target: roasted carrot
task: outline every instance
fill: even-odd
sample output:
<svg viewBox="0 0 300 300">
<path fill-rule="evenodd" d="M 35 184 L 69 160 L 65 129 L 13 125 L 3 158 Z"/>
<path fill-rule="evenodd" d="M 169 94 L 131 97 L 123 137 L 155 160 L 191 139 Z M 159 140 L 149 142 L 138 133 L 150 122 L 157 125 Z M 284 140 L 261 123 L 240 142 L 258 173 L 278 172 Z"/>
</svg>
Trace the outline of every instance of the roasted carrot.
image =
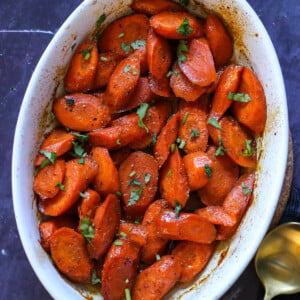
<svg viewBox="0 0 300 300">
<path fill-rule="evenodd" d="M 46 138 L 42 144 L 41 149 L 49 153 L 54 152 L 56 155 L 58 157 L 62 155 L 68 151 L 72 148 L 72 142 L 76 140 L 76 136 L 71 133 L 67 133 L 65 130 L 61 129 L 56 129 Z M 39 154 L 35 162 L 35 166 L 39 166 L 46 158 L 43 154 Z"/>
<path fill-rule="evenodd" d="M 56 119 L 64 126 L 74 130 L 81 131 L 88 131 L 98 129 L 106 126 L 110 120 L 110 115 L 108 107 L 102 103 L 101 99 L 98 98 L 91 95 L 83 94 L 78 93 L 64 96 L 55 100 L 54 103 L 53 109 Z"/>
<path fill-rule="evenodd" d="M 215 247 L 214 243 L 210 244 L 201 244 L 193 242 L 185 241 L 181 241 L 175 248 L 171 253 L 177 258 L 181 265 L 181 274 L 179 280 L 181 282 L 188 282 L 194 278 L 198 274 L 202 271 L 208 262 L 212 255 Z"/>
<path fill-rule="evenodd" d="M 245 95 L 248 95 L 251 101 L 247 103 L 245 103 L 234 101 L 232 108 L 233 113 L 237 120 L 252 131 L 255 136 L 261 134 L 265 127 L 267 115 L 266 99 L 263 88 L 260 82 L 254 73 L 249 69 L 245 67 L 243 72 L 239 89 L 239 92 Z"/>
<path fill-rule="evenodd" d="M 154 155 L 156 160 L 158 164 L 159 169 L 161 168 L 167 159 L 169 155 L 171 147 L 171 145 L 175 143 L 178 134 L 179 122 L 179 114 L 177 113 L 171 117 L 159 135 L 156 142 L 154 146 Z"/>
<path fill-rule="evenodd" d="M 171 95 L 171 91 L 169 83 L 169 79 L 166 77 L 162 77 L 161 79 L 157 79 L 150 74 L 149 75 L 148 77 L 151 91 L 156 95 L 163 97 L 170 97 Z"/>
<path fill-rule="evenodd" d="M 76 229 L 77 225 L 77 223 L 76 219 L 72 216 L 66 216 L 60 216 L 40 223 L 39 228 L 40 235 L 41 237 L 41 242 L 40 240 L 41 245 L 46 252 L 50 252 L 50 239 L 54 232 L 58 230 L 59 228 L 64 227 L 68 227 L 74 229 Z"/>
<path fill-rule="evenodd" d="M 145 15 L 141 14 L 135 14 L 128 16 L 124 17 L 115 21 L 108 26 L 101 35 L 99 42 L 99 47 L 102 52 L 112 51 L 124 57 L 133 52 L 133 48 L 137 48 L 139 44 L 137 41 L 146 41 L 148 33 L 149 27 L 149 19 Z"/>
<path fill-rule="evenodd" d="M 213 172 L 214 172 L 212 160 L 210 158 L 207 154 L 201 151 L 191 153 L 183 157 L 184 164 L 186 171 L 188 179 L 189 185 L 190 190 L 193 191 L 197 190 L 205 186 L 210 180 L 210 178 Z"/>
<path fill-rule="evenodd" d="M 133 52 L 133 55 L 135 55 L 139 58 L 140 64 L 140 71 L 141 75 L 145 76 L 148 72 L 147 52 L 146 48 L 146 44 L 142 43 L 144 44 L 140 45 L 138 49 Z"/>
<path fill-rule="evenodd" d="M 115 235 L 118 231 L 120 221 L 120 217 L 121 211 L 120 204 L 116 196 L 116 195 L 111 194 L 106 197 L 104 202 L 97 208 L 93 222 L 94 226 L 94 238 L 91 238 L 91 243 L 88 244 L 88 250 L 91 257 L 97 260 L 103 257 L 103 256 L 109 248 L 112 242 Z"/>
<path fill-rule="evenodd" d="M 225 65 L 231 59 L 233 52 L 233 44 L 229 35 L 225 27 L 222 22 L 215 14 L 212 14 L 207 17 L 205 27 L 205 33 L 212 51 L 214 57 L 215 65 L 220 66 Z"/>
<path fill-rule="evenodd" d="M 96 74 L 94 84 L 94 89 L 97 89 L 105 87 L 108 84 L 109 80 L 115 69 L 121 60 L 121 56 L 113 52 L 108 52 L 104 53 L 100 53 L 99 56 L 99 62 L 98 62 Z"/>
<path fill-rule="evenodd" d="M 91 277 L 94 266 L 92 261 L 89 257 L 86 247 L 86 242 L 83 236 L 70 228 L 62 227 L 55 232 L 52 236 L 50 240 L 50 245 L 51 255 L 53 260 L 55 264 L 61 272 L 74 282 L 78 283 L 87 284 L 91 283 Z"/>
<path fill-rule="evenodd" d="M 208 149 L 207 154 L 212 161 L 212 165 L 213 171 L 211 175 L 210 180 L 203 188 L 198 191 L 200 197 L 202 202 L 206 205 L 211 206 L 222 205 L 225 198 L 233 187 L 239 175 L 239 167 L 226 155 L 222 155 L 214 156 L 217 150 L 217 147 L 212 145 Z"/>
<path fill-rule="evenodd" d="M 135 284 L 132 291 L 132 300 L 138 300 L 142 299 L 147 300 L 153 300 L 162 299 L 165 294 L 172 288 L 180 277 L 181 269 L 179 261 L 171 255 L 168 255 L 163 257 L 158 261 L 140 273 L 138 275 L 136 279 Z"/>
<path fill-rule="evenodd" d="M 79 159 L 75 159 L 71 160 L 66 163 L 66 168 L 65 177 L 63 183 L 64 187 L 64 191 L 60 190 L 58 194 L 53 198 L 43 202 L 39 201 L 39 208 L 42 213 L 46 215 L 53 216 L 58 216 L 62 214 L 72 207 L 77 201 L 79 199 L 80 193 L 84 191 L 96 175 L 98 170 L 98 166 L 94 159 L 88 156 L 84 158 L 84 164 L 79 163 Z"/>
<path fill-rule="evenodd" d="M 176 207 L 178 205 L 184 207 L 189 196 L 190 191 L 186 172 L 184 164 L 177 147 L 175 146 L 174 152 L 170 154 L 166 162 L 163 166 L 160 172 L 160 179 L 159 184 L 160 192 L 163 198 L 169 202 L 172 207 Z"/>
<path fill-rule="evenodd" d="M 119 233 L 118 233 L 120 237 L 126 237 L 129 239 L 133 241 L 137 244 L 142 247 L 146 244 L 147 240 L 147 236 L 148 234 L 145 226 L 143 225 L 136 224 L 125 222 L 121 222 L 120 225 L 119 229 Z"/>
<path fill-rule="evenodd" d="M 203 35 L 203 30 L 201 22 L 197 18 L 186 12 L 177 12 L 165 11 L 153 16 L 150 20 L 150 24 L 152 27 L 159 35 L 168 39 L 189 39 L 198 38 Z M 189 29 L 187 31 L 187 24 Z"/>
<path fill-rule="evenodd" d="M 120 182 L 118 172 L 113 162 L 107 149 L 99 147 L 94 147 L 91 152 L 91 155 L 95 160 L 99 166 L 97 174 L 93 181 L 93 185 L 95 189 L 102 197 L 106 197 L 109 194 L 113 194 L 120 190 Z"/>
<path fill-rule="evenodd" d="M 143 215 L 147 208 L 153 200 L 157 191 L 158 173 L 158 169 L 157 164 L 153 156 L 150 155 L 143 152 L 138 151 L 129 155 L 129 156 L 121 165 L 119 169 L 119 175 L 120 177 L 123 205 L 126 215 L 132 217 Z"/>
<path fill-rule="evenodd" d="M 33 188 L 34 192 L 38 194 L 40 199 L 43 200 L 47 199 L 52 198 L 57 195 L 60 189 L 64 189 L 61 185 L 63 181 L 65 173 L 65 164 L 64 160 L 60 159 L 55 161 L 54 165 L 50 164 L 44 168 L 39 170 L 36 175 L 34 179 Z"/>
<path fill-rule="evenodd" d="M 65 78 L 65 86 L 66 90 L 70 93 L 86 92 L 94 87 L 94 81 L 96 73 L 99 56 L 97 46 L 93 41 L 88 39 L 80 45 L 73 57 L 67 74 Z"/>
<path fill-rule="evenodd" d="M 217 80 L 217 76 L 214 63 L 212 54 L 209 47 L 207 40 L 203 38 L 199 38 L 197 39 L 193 39 L 188 42 L 187 46 L 189 51 L 184 53 L 185 57 L 186 57 L 186 61 L 182 61 L 179 65 L 182 71 L 189 80 L 196 85 L 203 87 L 209 86 Z"/>
<path fill-rule="evenodd" d="M 137 12 L 146 14 L 147 15 L 152 16 L 164 11 L 184 11 L 183 7 L 171 1 L 167 0 L 135 0 L 131 6 L 133 10 Z"/>
<path fill-rule="evenodd" d="M 179 240 L 184 240 L 193 241 L 199 243 L 210 244 L 215 240 L 216 236 L 216 230 L 215 226 L 211 223 L 203 219 L 199 216 L 195 214 L 189 213 L 180 213 L 178 216 L 174 211 L 166 209 L 161 212 L 155 219 L 154 222 L 156 230 L 157 237 L 166 239 Z"/>
<path fill-rule="evenodd" d="M 115 151 L 111 151 L 110 154 L 112 160 L 117 169 L 118 169 L 123 161 L 130 155 L 131 151 L 132 150 L 128 147 L 124 147 L 120 149 Z"/>
<path fill-rule="evenodd" d="M 137 268 L 139 263 L 140 255 L 140 247 L 135 243 L 129 239 L 123 238 L 115 241 L 112 245 L 110 249 L 105 258 L 102 273 L 102 291 L 104 299 L 109 300 L 120 300 L 125 299 L 125 289 L 131 290 L 135 278 L 137 274 Z"/>
<path fill-rule="evenodd" d="M 213 224 L 227 226 L 234 226 L 236 223 L 236 217 L 230 213 L 226 212 L 224 208 L 219 206 L 206 206 L 208 207 L 198 209 L 194 212 L 202 218 L 212 223 Z"/>
</svg>

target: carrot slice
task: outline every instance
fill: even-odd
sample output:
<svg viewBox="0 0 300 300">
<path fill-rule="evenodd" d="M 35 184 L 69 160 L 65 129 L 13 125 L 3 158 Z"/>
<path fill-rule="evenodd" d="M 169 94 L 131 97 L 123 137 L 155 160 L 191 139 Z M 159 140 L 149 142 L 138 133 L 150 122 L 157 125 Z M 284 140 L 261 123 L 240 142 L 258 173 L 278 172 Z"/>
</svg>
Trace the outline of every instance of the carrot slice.
<svg viewBox="0 0 300 300">
<path fill-rule="evenodd" d="M 150 29 L 147 40 L 147 59 L 150 73 L 156 78 L 159 79 L 166 76 L 171 64 L 172 58 L 172 53 L 170 45 L 168 41 L 155 33 L 153 29 Z"/>
<path fill-rule="evenodd" d="M 159 169 L 161 168 L 169 156 L 171 145 L 174 144 L 178 134 L 179 120 L 179 114 L 177 113 L 171 117 L 165 126 L 160 133 L 154 146 L 154 155 L 156 160 L 158 164 Z"/>
<path fill-rule="evenodd" d="M 40 235 L 41 237 L 41 242 L 40 240 L 41 245 L 46 252 L 50 252 L 50 241 L 51 237 L 55 231 L 62 227 L 68 227 L 74 229 L 77 227 L 77 223 L 75 218 L 73 216 L 69 216 L 65 215 L 67 216 L 60 216 L 50 220 L 45 221 L 40 223 L 39 228 Z"/>
<path fill-rule="evenodd" d="M 105 299 L 117 300 L 118 299 L 125 299 L 125 289 L 131 290 L 135 278 L 137 274 L 137 268 L 139 263 L 140 255 L 140 247 L 135 243 L 128 239 L 118 239 L 112 245 L 108 253 L 105 258 L 102 273 L 102 292 Z"/>
<path fill-rule="evenodd" d="M 225 65 L 229 61 L 232 56 L 233 52 L 233 44 L 229 35 L 225 27 L 222 22 L 215 14 L 212 14 L 207 17 L 205 27 L 205 33 L 211 48 L 214 57 L 215 65 L 220 66 Z"/>
<path fill-rule="evenodd" d="M 223 207 L 217 206 L 207 206 L 207 207 L 199 209 L 194 212 L 202 218 L 212 223 L 217 225 L 230 226 L 234 226 L 236 223 L 236 217 L 233 215 L 225 211 Z"/>
<path fill-rule="evenodd" d="M 232 103 L 232 100 L 227 99 L 230 92 L 236 93 L 238 89 L 243 69 L 243 66 L 233 65 L 229 65 L 225 70 L 220 77 L 213 99 L 210 113 L 209 120 L 212 118 L 218 120 L 223 116 Z"/>
<path fill-rule="evenodd" d="M 195 152 L 187 155 L 183 157 L 184 164 L 187 174 L 189 185 L 190 190 L 193 191 L 197 190 L 206 185 L 210 180 L 211 175 L 214 171 L 212 161 L 209 157 L 208 155 L 201 151 L 197 152 Z"/>
<path fill-rule="evenodd" d="M 139 49 L 138 49 L 133 52 L 133 55 L 135 55 L 139 57 L 140 65 L 140 71 L 141 75 L 145 76 L 148 72 L 147 52 L 146 48 L 146 45 L 143 44 L 139 46 Z"/>
<path fill-rule="evenodd" d="M 138 300 L 142 299 L 153 300 L 162 299 L 165 294 L 172 288 L 180 277 L 181 269 L 180 264 L 177 259 L 170 255 L 162 257 L 160 261 L 158 261 L 140 273 L 138 275 L 134 286 L 132 292 L 132 300 Z"/>
<path fill-rule="evenodd" d="M 94 266 L 92 261 L 89 257 L 86 247 L 86 242 L 83 236 L 76 232 L 70 228 L 63 227 L 57 230 L 52 236 L 50 240 L 50 244 L 51 254 L 53 260 L 55 264 L 61 272 L 74 282 L 78 283 L 87 284 L 91 283 L 92 269 L 93 271 Z"/>
<path fill-rule="evenodd" d="M 193 83 L 199 86 L 203 87 L 208 86 L 213 83 L 217 80 L 217 76 L 214 63 L 212 54 L 209 47 L 207 40 L 203 38 L 193 39 L 188 42 L 188 47 L 189 51 L 184 53 L 187 60 L 178 65 L 187 78 Z"/>
<path fill-rule="evenodd" d="M 91 155 L 95 160 L 99 166 L 97 174 L 93 181 L 93 185 L 95 189 L 102 197 L 106 197 L 109 194 L 113 194 L 120 190 L 120 182 L 118 172 L 113 162 L 107 149 L 99 147 L 94 147 L 91 152 Z"/>
<path fill-rule="evenodd" d="M 160 35 L 168 39 L 188 39 L 197 38 L 203 35 L 203 30 L 202 25 L 198 19 L 186 12 L 175 12 L 165 11 L 153 16 L 150 20 L 150 24 L 155 31 Z M 186 31 L 180 30 L 184 22 L 189 25 L 190 30 Z"/>
<path fill-rule="evenodd" d="M 116 195 L 111 194 L 106 197 L 104 202 L 97 208 L 95 215 L 93 224 L 95 229 L 94 236 L 95 237 L 91 239 L 91 243 L 88 244 L 88 250 L 91 257 L 98 260 L 106 253 L 110 246 L 116 233 L 117 233 L 120 221 L 120 217 L 121 211 L 120 204 L 116 196 Z"/>
<path fill-rule="evenodd" d="M 193 242 L 208 244 L 212 243 L 216 237 L 216 231 L 215 226 L 211 223 L 203 219 L 199 216 L 195 214 L 189 213 L 181 213 L 177 216 L 175 212 L 171 210 L 166 209 L 159 214 L 154 220 L 157 236 L 166 239 L 195 241 Z"/>
<path fill-rule="evenodd" d="M 155 159 L 151 155 L 138 151 L 131 154 L 121 165 L 119 169 L 119 173 L 121 184 L 123 207 L 124 207 L 126 216 L 135 217 L 144 214 L 147 208 L 153 200 L 157 191 L 158 173 L 158 168 Z"/>
<path fill-rule="evenodd" d="M 181 205 L 181 207 L 184 207 L 188 199 L 190 190 L 189 188 L 187 176 L 183 161 L 181 157 L 177 147 L 175 145 L 175 149 L 173 153 L 171 153 L 168 159 L 162 168 L 160 174 L 160 183 L 159 181 L 160 192 L 163 198 L 169 202 L 172 207 L 176 207 L 176 203 Z"/>
<path fill-rule="evenodd" d="M 77 201 L 79 199 L 80 193 L 84 191 L 96 175 L 98 170 L 98 166 L 94 159 L 90 157 L 85 157 L 83 165 L 79 163 L 79 159 L 75 159 L 67 162 L 66 167 L 65 177 L 63 183 L 64 187 L 64 191 L 59 191 L 59 193 L 53 198 L 43 202 L 39 201 L 39 208 L 42 213 L 46 215 L 53 216 L 57 216 L 62 214 L 72 207 Z"/>
<path fill-rule="evenodd" d="M 112 51 L 121 56 L 125 57 L 133 51 L 130 46 L 137 41 L 145 41 L 147 38 L 149 27 L 149 19 L 145 15 L 141 14 L 135 14 L 128 16 L 124 17 L 115 21 L 108 26 L 101 35 L 99 42 L 99 48 L 104 52 Z"/>
<path fill-rule="evenodd" d="M 139 57 L 135 55 L 131 55 L 120 62 L 112 74 L 110 78 L 105 92 L 103 97 L 104 103 L 110 107 L 111 111 L 117 111 L 123 107 L 128 103 L 131 96 L 137 86 L 140 75 L 140 62 Z"/>
<path fill-rule="evenodd" d="M 118 169 L 123 161 L 127 159 L 127 158 L 130 154 L 131 153 L 131 149 L 128 147 L 124 147 L 120 149 L 115 151 L 111 151 L 110 154 L 112 160 L 117 169 Z"/>
<path fill-rule="evenodd" d="M 171 91 L 169 83 L 169 79 L 166 77 L 162 77 L 161 79 L 157 79 L 151 75 L 150 73 L 148 77 L 151 91 L 155 94 L 162 97 L 171 97 Z"/>
<path fill-rule="evenodd" d="M 42 144 L 41 149 L 50 153 L 52 152 L 56 153 L 57 158 L 58 157 L 69 151 L 72 147 L 72 142 L 76 140 L 76 136 L 70 133 L 67 133 L 65 130 L 61 129 L 56 129 L 46 138 Z M 35 162 L 35 166 L 39 166 L 46 158 L 43 154 L 39 154 Z"/>
<path fill-rule="evenodd" d="M 40 198 L 40 199 L 44 200 L 56 196 L 59 191 L 59 184 L 62 184 L 64 178 L 65 172 L 65 164 L 64 160 L 58 159 L 60 160 L 56 160 L 55 164 L 53 166 L 52 164 L 48 165 L 43 169 L 40 169 L 34 179 L 33 188 L 34 192 L 38 194 Z"/>
<path fill-rule="evenodd" d="M 210 180 L 203 188 L 198 191 L 198 195 L 200 196 L 202 202 L 206 205 L 211 206 L 222 205 L 225 198 L 233 187 L 238 178 L 239 174 L 239 168 L 227 155 L 221 156 L 222 155 L 214 156 L 218 148 L 214 146 L 210 146 L 208 149 L 207 154 L 212 161 L 212 165 L 213 171 L 211 175 Z"/>
<path fill-rule="evenodd" d="M 215 246 L 214 244 L 201 244 L 193 242 L 185 241 L 181 241 L 175 248 L 171 253 L 177 258 L 181 265 L 181 274 L 179 280 L 181 282 L 188 282 L 192 280 L 196 275 L 202 271 L 210 259 L 213 253 Z"/>
<path fill-rule="evenodd" d="M 263 88 L 260 82 L 256 76 L 252 71 L 247 68 L 244 68 L 239 89 L 239 93 L 248 94 L 250 97 L 251 101 L 247 103 L 238 102 L 234 101 L 232 108 L 233 113 L 237 120 L 252 131 L 254 135 L 258 135 L 262 133 L 265 127 L 267 115 L 266 99 Z"/>
<path fill-rule="evenodd" d="M 96 74 L 97 66 L 99 58 L 97 46 L 92 40 L 87 40 L 80 45 L 73 57 L 67 74 L 65 78 L 65 86 L 66 90 L 70 93 L 85 92 L 93 88 L 94 84 L 94 79 Z"/>
<path fill-rule="evenodd" d="M 99 62 L 98 62 L 96 74 L 94 84 L 94 89 L 99 89 L 104 87 L 108 84 L 109 80 L 115 69 L 121 60 L 121 56 L 113 52 L 108 52 L 104 53 L 100 53 L 99 56 Z"/>
<path fill-rule="evenodd" d="M 107 106 L 104 105 L 102 101 L 98 98 L 91 95 L 83 94 L 77 94 L 67 95 L 63 97 L 56 99 L 54 102 L 53 110 L 56 118 L 62 125 L 71 129 L 79 131 L 88 131 L 98 129 L 106 126 L 110 120 L 110 114 Z"/>
<path fill-rule="evenodd" d="M 134 11 L 145 14 L 151 16 L 158 14 L 161 12 L 166 11 L 181 11 L 185 10 L 179 5 L 171 1 L 165 0 L 135 0 L 131 7 Z"/>
<path fill-rule="evenodd" d="M 145 226 L 143 225 L 139 225 L 131 223 L 126 222 L 122 222 L 120 223 L 119 232 L 119 236 L 124 236 L 133 241 L 137 244 L 142 247 L 146 244 L 147 240 L 147 231 Z"/>
</svg>

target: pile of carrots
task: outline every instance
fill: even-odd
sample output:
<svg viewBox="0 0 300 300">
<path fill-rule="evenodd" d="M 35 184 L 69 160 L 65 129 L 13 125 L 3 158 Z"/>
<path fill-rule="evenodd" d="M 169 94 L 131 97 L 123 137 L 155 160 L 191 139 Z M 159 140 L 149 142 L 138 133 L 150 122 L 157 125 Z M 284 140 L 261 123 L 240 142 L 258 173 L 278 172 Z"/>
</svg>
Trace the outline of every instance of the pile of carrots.
<svg viewBox="0 0 300 300">
<path fill-rule="evenodd" d="M 58 270 L 73 282 L 85 284 L 100 284 L 104 299 L 160 299 L 178 282 L 188 282 L 203 270 L 213 253 L 217 241 L 230 238 L 235 232 L 250 202 L 254 186 L 258 152 L 255 140 L 264 130 L 266 119 L 266 101 L 262 86 L 251 69 L 238 65 L 229 64 L 233 53 L 233 42 L 220 18 L 213 14 L 204 21 L 186 12 L 188 1 L 182 1 L 178 4 L 167 0 L 138 0 L 131 5 L 135 13 L 115 21 L 108 25 L 97 40 L 88 38 L 75 51 L 65 79 L 66 95 L 54 101 L 52 114 L 60 124 L 43 142 L 35 163 L 36 169 L 33 188 L 38 198 L 38 206 L 44 220 L 40 223 L 41 245 L 51 256 Z M 100 31 L 105 18 L 103 14 L 97 23 Z"/>
</svg>

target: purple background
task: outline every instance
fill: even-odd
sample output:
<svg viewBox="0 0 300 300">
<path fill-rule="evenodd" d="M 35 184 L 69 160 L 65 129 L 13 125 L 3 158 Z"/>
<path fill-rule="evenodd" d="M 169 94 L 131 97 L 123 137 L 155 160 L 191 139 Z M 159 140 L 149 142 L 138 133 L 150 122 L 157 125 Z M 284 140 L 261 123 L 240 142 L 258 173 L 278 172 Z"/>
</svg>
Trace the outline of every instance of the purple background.
<svg viewBox="0 0 300 300">
<path fill-rule="evenodd" d="M 38 280 L 28 262 L 21 245 L 18 235 L 14 218 L 11 191 L 11 156 L 14 131 L 18 113 L 26 87 L 33 71 L 41 55 L 55 33 L 66 18 L 82 1 L 76 0 L 69 1 L 55 0 L 50 1 L 42 0 L 19 0 L 9 1 L 1 0 L 0 5 L 0 140 L 0 167 L 1 171 L 0 212 L 0 299 L 51 299 Z M 278 54 L 284 75 L 288 99 L 290 126 L 293 135 L 295 154 L 295 173 L 292 194 L 289 204 L 282 221 L 294 220 L 300 221 L 300 205 L 299 194 L 300 182 L 299 153 L 300 133 L 298 96 L 300 89 L 299 75 L 300 65 L 300 0 L 248 0 L 265 25 L 272 39 Z M 263 289 L 256 276 L 252 262 L 241 277 L 222 299 L 226 300 L 231 299 L 263 299 Z M 13 30 L 36 30 L 49 31 L 49 33 L 27 32 L 10 32 Z M 292 296 L 283 296 L 275 299 L 300 299 L 300 294 Z"/>
</svg>

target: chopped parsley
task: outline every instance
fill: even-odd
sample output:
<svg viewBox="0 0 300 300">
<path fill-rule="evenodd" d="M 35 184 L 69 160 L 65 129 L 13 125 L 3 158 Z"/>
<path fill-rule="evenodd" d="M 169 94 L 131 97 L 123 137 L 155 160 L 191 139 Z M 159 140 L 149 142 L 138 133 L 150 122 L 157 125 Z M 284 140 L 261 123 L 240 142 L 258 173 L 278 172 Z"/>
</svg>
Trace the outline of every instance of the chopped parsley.
<svg viewBox="0 0 300 300">
<path fill-rule="evenodd" d="M 101 55 L 100 60 L 105 62 L 109 60 L 106 58 L 107 57 L 102 56 Z"/>
<path fill-rule="evenodd" d="M 58 181 L 55 186 L 56 187 L 57 187 L 62 191 L 64 191 L 64 185 L 63 185 Z"/>
<path fill-rule="evenodd" d="M 125 237 L 127 237 L 127 234 L 123 232 L 120 232 L 120 236 Z"/>
<path fill-rule="evenodd" d="M 129 175 L 129 177 L 131 177 L 135 175 L 136 173 L 136 171 L 132 171 Z"/>
<path fill-rule="evenodd" d="M 54 113 L 51 111 L 50 114 L 51 119 L 54 120 L 56 118 Z"/>
<path fill-rule="evenodd" d="M 48 160 L 49 161 L 44 167 L 50 163 L 52 163 L 54 166 L 56 159 L 57 156 L 55 152 L 51 152 L 51 153 L 46 151 L 42 149 L 43 150 L 38 151 L 41 152 L 39 153 L 45 156 Z M 42 169 L 44 168 L 42 167 L 41 167 Z"/>
<path fill-rule="evenodd" d="M 154 134 L 152 140 L 151 145 L 154 146 L 157 140 L 157 136 L 158 135 Z"/>
<path fill-rule="evenodd" d="M 161 259 L 160 255 L 158 254 L 156 254 L 156 261 L 160 261 Z"/>
<path fill-rule="evenodd" d="M 83 56 L 85 60 L 88 60 L 91 56 L 90 52 L 93 48 L 93 46 L 89 46 L 88 48 L 81 51 L 78 53 L 82 53 Z"/>
<path fill-rule="evenodd" d="M 147 185 L 149 183 L 151 176 L 151 174 L 147 173 L 145 175 L 145 184 Z"/>
<path fill-rule="evenodd" d="M 89 139 L 90 135 L 80 134 L 76 132 L 71 132 L 72 135 L 77 137 L 77 140 L 82 143 L 84 143 Z"/>
<path fill-rule="evenodd" d="M 223 156 L 226 154 L 224 153 L 228 151 L 224 149 L 224 147 L 221 137 L 221 135 L 218 135 L 219 142 L 219 146 L 217 150 L 213 155 L 213 157 L 221 155 L 222 156 Z"/>
<path fill-rule="evenodd" d="M 118 246 L 124 245 L 123 244 L 123 242 L 121 241 L 115 241 L 114 244 Z"/>
<path fill-rule="evenodd" d="M 120 33 L 118 37 L 120 38 L 124 37 L 125 34 L 124 33 Z"/>
<path fill-rule="evenodd" d="M 98 29 L 100 27 L 105 20 L 106 19 L 106 15 L 104 14 L 102 14 L 97 21 L 96 25 Z"/>
<path fill-rule="evenodd" d="M 177 200 L 175 200 L 175 218 L 178 219 L 179 219 L 179 213 L 181 210 L 181 206 Z"/>
<path fill-rule="evenodd" d="M 94 235 L 95 231 L 93 227 L 94 226 L 89 225 L 89 219 L 88 217 L 84 217 L 81 222 L 80 229 L 81 230 L 81 234 L 87 239 L 90 244 L 91 242 L 91 238 L 94 238 Z"/>
<path fill-rule="evenodd" d="M 84 193 L 80 192 L 80 197 L 84 198 L 88 198 L 87 197 Z"/>
<path fill-rule="evenodd" d="M 181 140 L 181 141 L 178 147 L 179 149 L 183 149 L 185 147 L 186 143 L 184 140 Z"/>
<path fill-rule="evenodd" d="M 123 69 L 124 73 L 126 73 L 130 71 L 131 67 L 129 64 L 127 64 L 124 69 L 124 71 Z"/>
<path fill-rule="evenodd" d="M 121 145 L 120 139 L 117 139 L 117 144 L 120 145 Z"/>
<path fill-rule="evenodd" d="M 74 106 L 74 104 L 75 100 L 70 98 L 66 98 L 68 99 L 65 99 L 66 104 L 69 106 Z"/>
<path fill-rule="evenodd" d="M 247 94 L 240 93 L 236 93 L 230 92 L 228 95 L 228 99 L 231 100 L 239 102 L 247 103 L 251 101 L 251 99 L 249 95 Z"/>
<path fill-rule="evenodd" d="M 85 160 L 86 159 L 83 158 L 79 159 L 78 163 L 82 165 L 84 165 L 85 161 Z"/>
<path fill-rule="evenodd" d="M 72 142 L 73 146 L 74 154 L 75 157 L 80 158 L 86 156 L 86 152 L 85 154 L 84 149 L 81 144 L 80 144 L 76 142 Z"/>
<path fill-rule="evenodd" d="M 245 149 L 243 154 L 240 154 L 241 156 L 250 157 L 257 152 L 252 148 L 251 144 L 252 142 L 252 140 L 246 140 L 246 149 Z"/>
<path fill-rule="evenodd" d="M 138 186 L 142 186 L 142 185 L 139 181 L 135 179 L 131 179 L 127 185 L 127 187 L 131 185 Z"/>
<path fill-rule="evenodd" d="M 121 48 L 125 53 L 125 54 L 129 54 L 131 49 L 130 50 L 130 45 L 128 45 L 123 42 L 122 42 L 120 46 Z"/>
<path fill-rule="evenodd" d="M 138 123 L 139 127 L 144 128 L 147 132 L 148 134 L 149 130 L 143 122 L 143 120 L 146 114 L 147 108 L 148 110 L 149 105 L 148 103 L 144 103 L 142 104 L 141 104 L 139 108 L 137 110 L 137 112 L 136 112 L 139 117 Z"/>
<path fill-rule="evenodd" d="M 193 31 L 194 30 L 190 27 L 188 18 L 186 17 L 184 17 L 184 19 L 182 23 L 178 29 L 177 28 L 177 33 L 178 33 L 186 37 L 188 37 Z"/>
<path fill-rule="evenodd" d="M 170 169 L 167 174 L 167 177 L 171 175 L 172 171 L 171 169 Z"/>
<path fill-rule="evenodd" d="M 95 269 L 93 269 L 92 273 L 91 284 L 94 285 L 101 283 L 101 279 L 97 277 L 97 274 Z"/>
<path fill-rule="evenodd" d="M 128 231 L 130 232 L 133 228 L 133 226 L 131 226 Z"/>
<path fill-rule="evenodd" d="M 132 44 L 131 42 L 131 46 L 134 50 L 138 50 L 141 46 L 145 46 L 146 45 L 146 41 L 144 40 L 138 40 L 134 41 Z"/>
<path fill-rule="evenodd" d="M 182 7 L 185 7 L 189 5 L 189 0 L 180 0 L 179 3 Z"/>
<path fill-rule="evenodd" d="M 243 189 L 243 193 L 246 195 L 250 193 L 251 193 L 251 189 L 248 189 L 243 181 L 242 184 L 241 183 Z"/>
<path fill-rule="evenodd" d="M 175 151 L 175 144 L 172 144 L 170 147 L 170 149 L 171 153 Z"/>
<path fill-rule="evenodd" d="M 212 167 L 211 167 L 207 164 L 205 164 L 204 169 L 208 179 L 209 182 L 212 174 Z"/>
<path fill-rule="evenodd" d="M 173 71 L 169 71 L 166 75 L 167 78 L 171 77 L 171 76 L 173 73 Z"/>
<path fill-rule="evenodd" d="M 125 299 L 127 300 L 131 300 L 130 290 L 127 288 L 125 290 Z"/>
<path fill-rule="evenodd" d="M 125 281 L 126 285 L 127 284 L 129 283 L 129 279 L 127 278 Z"/>
<path fill-rule="evenodd" d="M 119 191 L 117 191 L 116 194 L 118 196 L 122 196 L 122 193 Z"/>
<path fill-rule="evenodd" d="M 178 62 L 180 66 L 182 62 L 186 62 L 187 60 L 187 59 L 183 52 L 189 52 L 189 50 L 187 46 L 187 41 L 183 40 L 180 40 L 178 46 L 177 45 L 178 58 Z"/>
<path fill-rule="evenodd" d="M 184 125 L 185 124 L 189 113 L 187 112 L 186 112 L 183 119 L 182 124 Z"/>
<path fill-rule="evenodd" d="M 130 198 L 129 201 L 128 206 L 131 206 L 135 204 L 140 198 L 143 190 L 143 186 L 140 182 L 135 179 L 131 179 L 127 185 L 128 186 L 132 185 L 137 186 L 139 186 L 139 189 L 135 189 L 131 190 L 130 194 Z"/>
<path fill-rule="evenodd" d="M 218 129 L 219 129 L 224 132 L 224 131 L 217 120 L 213 118 L 210 118 L 208 122 L 208 124 L 212 125 L 213 126 Z"/>
<path fill-rule="evenodd" d="M 195 137 L 199 137 L 199 135 L 198 130 L 194 129 L 192 129 L 191 139 L 193 137 L 197 138 Z"/>
</svg>

